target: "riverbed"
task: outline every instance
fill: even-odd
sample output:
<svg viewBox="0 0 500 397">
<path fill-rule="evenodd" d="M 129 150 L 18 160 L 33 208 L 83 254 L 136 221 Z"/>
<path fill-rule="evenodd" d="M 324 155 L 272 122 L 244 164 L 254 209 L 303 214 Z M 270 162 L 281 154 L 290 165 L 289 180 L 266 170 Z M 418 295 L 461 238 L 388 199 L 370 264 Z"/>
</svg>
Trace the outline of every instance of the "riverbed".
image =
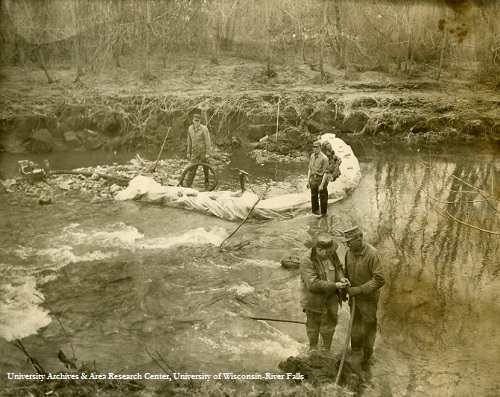
<svg viewBox="0 0 500 397">
<path fill-rule="evenodd" d="M 303 254 L 318 231 L 335 231 L 353 223 L 360 223 L 368 241 L 382 253 L 387 283 L 383 288 L 379 308 L 379 325 L 374 364 L 362 395 L 425 396 L 500 395 L 500 330 L 500 236 L 489 232 L 500 232 L 500 148 L 491 145 L 431 148 L 357 143 L 351 144 L 363 172 L 361 182 L 348 198 L 331 205 L 326 220 L 303 215 L 287 220 L 265 221 L 250 220 L 229 240 L 234 248 L 220 251 L 218 246 L 239 224 L 210 216 L 143 202 L 124 202 L 71 195 L 55 200 L 51 206 L 40 206 L 36 196 L 0 195 L 1 224 L 0 261 L 0 368 L 14 372 L 30 371 L 25 357 L 8 340 L 21 337 L 25 347 L 47 369 L 65 371 L 56 354 L 61 349 L 85 362 L 95 362 L 96 370 L 103 372 L 142 373 L 160 371 L 151 356 L 156 352 L 179 373 L 279 373 L 278 362 L 307 351 L 304 325 L 250 320 L 242 316 L 270 317 L 306 321 L 299 304 L 299 273 L 282 268 L 279 260 L 289 253 Z M 262 165 L 237 152 L 221 176 L 221 189 L 237 189 L 238 181 L 234 167 L 250 171 L 252 185 L 258 192 L 287 193 L 305 190 L 306 164 L 269 163 Z M 133 155 L 108 153 L 90 161 L 87 156 L 64 156 L 64 168 L 128 161 Z M 343 306 L 333 344 L 336 353 L 343 347 L 350 313 Z M 346 249 L 341 245 L 339 253 L 341 259 Z M 60 161 L 54 154 L 50 164 Z"/>
</svg>

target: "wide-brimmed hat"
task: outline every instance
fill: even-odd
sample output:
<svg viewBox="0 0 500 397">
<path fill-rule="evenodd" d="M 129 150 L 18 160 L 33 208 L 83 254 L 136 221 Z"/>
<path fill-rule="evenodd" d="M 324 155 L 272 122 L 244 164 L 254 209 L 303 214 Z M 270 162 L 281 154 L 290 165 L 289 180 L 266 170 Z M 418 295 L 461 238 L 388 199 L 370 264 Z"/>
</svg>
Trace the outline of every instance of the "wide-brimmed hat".
<svg viewBox="0 0 500 397">
<path fill-rule="evenodd" d="M 316 238 L 316 247 L 324 249 L 327 249 L 332 248 L 335 252 L 338 248 L 338 245 L 333 239 L 331 235 L 327 233 L 320 233 Z"/>
<path fill-rule="evenodd" d="M 194 122 L 195 120 L 200 121 L 201 119 L 201 115 L 199 114 L 194 114 L 192 118 Z"/>
<path fill-rule="evenodd" d="M 341 241 L 344 242 L 348 242 L 354 240 L 363 236 L 363 234 L 359 227 L 360 226 L 354 226 L 342 232 L 344 237 L 343 237 Z"/>
</svg>

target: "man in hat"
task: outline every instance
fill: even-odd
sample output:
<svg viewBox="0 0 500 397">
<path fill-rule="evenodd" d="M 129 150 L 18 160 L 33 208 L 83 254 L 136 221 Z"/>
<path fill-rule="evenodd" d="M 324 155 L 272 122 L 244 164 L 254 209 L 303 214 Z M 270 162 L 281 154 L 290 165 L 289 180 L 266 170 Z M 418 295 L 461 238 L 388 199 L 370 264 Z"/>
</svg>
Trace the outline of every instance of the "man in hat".
<svg viewBox="0 0 500 397">
<path fill-rule="evenodd" d="M 311 198 L 312 214 L 319 216 L 325 216 L 327 212 L 328 198 L 328 192 L 327 188 L 328 182 L 328 172 L 329 162 L 327 156 L 321 152 L 321 144 L 318 140 L 313 143 L 313 148 L 314 152 L 310 158 L 308 172 L 308 181 L 307 188 L 311 190 Z"/>
<path fill-rule="evenodd" d="M 207 127 L 201 124 L 201 116 L 198 114 L 193 114 L 193 124 L 188 128 L 187 141 L 187 159 L 191 161 L 191 163 L 195 163 L 199 162 L 206 163 L 211 151 L 211 144 L 210 135 Z M 196 167 L 195 169 L 191 170 L 186 177 L 186 186 L 191 186 L 195 176 L 197 169 Z M 203 164 L 204 179 L 205 183 L 205 189 L 209 189 L 209 168 Z"/>
<path fill-rule="evenodd" d="M 349 303 L 352 313 L 353 307 L 353 299 L 355 296 L 355 306 L 353 323 L 351 335 L 351 348 L 355 351 L 363 352 L 362 366 L 364 370 L 368 369 L 370 359 L 373 353 L 374 346 L 377 329 L 377 319 L 376 315 L 379 297 L 380 293 L 379 289 L 385 284 L 385 280 L 382 269 L 382 259 L 380 253 L 372 246 L 364 240 L 362 231 L 356 226 L 344 232 L 345 239 L 344 240 L 348 248 L 345 257 L 345 267 L 346 275 L 351 285 L 346 288 L 349 298 Z"/>
<path fill-rule="evenodd" d="M 323 341 L 323 350 L 329 351 L 337 322 L 338 306 L 342 304 L 342 291 L 349 285 L 336 252 L 338 245 L 328 233 L 322 233 L 317 236 L 315 244 L 302 258 L 299 266 L 301 277 L 301 297 L 300 304 L 307 316 L 306 325 L 306 330 L 311 351 L 317 349 L 320 333 Z"/>
</svg>

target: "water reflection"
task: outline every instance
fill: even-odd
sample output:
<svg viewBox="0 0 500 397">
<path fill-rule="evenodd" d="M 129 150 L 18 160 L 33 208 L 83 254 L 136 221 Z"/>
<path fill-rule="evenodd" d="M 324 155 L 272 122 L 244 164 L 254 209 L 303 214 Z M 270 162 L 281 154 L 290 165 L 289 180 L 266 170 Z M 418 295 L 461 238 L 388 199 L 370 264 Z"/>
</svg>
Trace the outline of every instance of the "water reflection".
<svg viewBox="0 0 500 397">
<path fill-rule="evenodd" d="M 237 226 L 217 218 L 139 202 L 116 203 L 112 202 L 84 203 L 71 199 L 43 208 L 31 202 L 0 200 L 5 239 L 1 241 L 3 274 L 42 274 L 37 284 L 51 309 L 59 314 L 81 359 L 97 361 L 100 370 L 117 370 L 125 366 L 128 372 L 157 369 L 145 350 L 157 351 L 179 371 L 277 371 L 277 362 L 306 349 L 305 329 L 300 325 L 274 324 L 243 319 L 241 315 L 304 319 L 299 303 L 297 273 L 280 268 L 279 259 L 289 252 L 303 253 L 319 230 L 342 230 L 350 221 L 361 224 L 369 242 L 376 246 L 384 257 L 387 283 L 382 290 L 379 313 L 380 332 L 376 344 L 376 361 L 364 395 L 498 395 L 497 375 L 500 364 L 500 238 L 452 219 L 487 230 L 500 231 L 499 207 L 500 187 L 500 163 L 498 154 L 470 148 L 459 156 L 399 151 L 365 145 L 360 160 L 363 178 L 352 196 L 331 206 L 327 220 L 306 217 L 268 222 L 249 220 L 230 241 L 236 249 L 219 252 L 217 244 Z M 305 165 L 270 167 L 236 162 L 231 166 L 248 170 L 253 177 L 252 184 L 272 194 L 285 185 L 298 190 Z M 54 351 L 69 346 L 57 323 L 53 322 L 25 341 L 30 350 L 48 366 L 58 366 Z M 64 244 L 77 260 L 60 268 L 38 252 Z M 2 341 L 0 365 L 23 369 L 24 362 Z M 349 315 L 344 306 L 333 344 L 338 351 L 343 346 Z M 98 251 L 114 256 L 84 260 L 86 253 Z M 461 179 L 491 195 L 487 199 Z M 13 247 L 30 255 L 24 258 L 15 253 Z M 128 231 L 117 243 L 116 236 Z M 226 181 L 233 181 L 229 169 Z"/>
<path fill-rule="evenodd" d="M 500 331 L 492 324 L 500 324 L 500 281 L 498 274 L 500 263 L 500 236 L 480 231 L 475 227 L 499 233 L 500 229 L 499 202 L 500 192 L 492 171 L 500 165 L 494 158 L 487 162 L 473 162 L 469 159 L 457 162 L 444 162 L 436 158 L 432 162 L 378 161 L 364 165 L 364 179 L 350 201 L 341 204 L 344 210 L 348 207 L 352 216 L 365 227 L 371 240 L 385 256 L 388 281 L 381 299 L 381 316 L 382 340 L 380 348 L 385 359 L 393 360 L 387 350 L 403 355 L 389 367 L 400 367 L 404 357 L 411 357 L 412 378 L 406 387 L 439 390 L 455 390 L 451 395 L 461 395 L 468 390 L 475 391 L 469 380 L 471 368 L 482 368 L 486 373 L 483 391 L 487 394 L 498 388 L 494 375 L 500 366 Z M 385 389 L 403 393 L 405 387 L 386 380 Z M 490 191 L 493 197 L 486 201 L 476 188 Z M 421 360 L 425 360 L 426 374 L 421 362 L 415 366 Z M 381 384 L 373 386 L 380 391 Z"/>
</svg>

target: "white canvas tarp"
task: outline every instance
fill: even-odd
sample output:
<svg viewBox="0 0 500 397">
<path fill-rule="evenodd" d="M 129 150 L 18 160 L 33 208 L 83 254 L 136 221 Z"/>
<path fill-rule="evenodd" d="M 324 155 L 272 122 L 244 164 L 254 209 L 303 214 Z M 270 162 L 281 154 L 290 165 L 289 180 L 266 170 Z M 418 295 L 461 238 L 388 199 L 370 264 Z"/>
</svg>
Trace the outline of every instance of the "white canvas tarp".
<svg viewBox="0 0 500 397">
<path fill-rule="evenodd" d="M 259 199 L 257 195 L 250 191 L 240 192 L 223 191 L 199 192 L 194 189 L 183 187 L 162 186 L 151 178 L 143 176 L 137 176 L 130 182 L 128 187 L 120 192 L 115 196 L 116 200 L 140 200 L 164 204 L 168 206 L 200 211 L 209 214 L 225 219 L 232 220 L 244 219 L 252 207 Z M 328 140 L 338 156 L 343 160 L 340 167 L 341 175 L 335 182 L 330 182 L 328 186 L 330 204 L 343 198 L 358 185 L 361 177 L 358 160 L 353 153 L 351 147 L 333 134 L 326 134 L 322 136 L 321 141 Z M 310 210 L 310 192 L 307 190 L 300 193 L 287 194 L 267 199 L 260 200 L 252 211 L 251 216 L 262 219 L 270 219 L 284 217 L 292 217 Z M 306 176 L 307 166 L 304 171 Z"/>
</svg>

